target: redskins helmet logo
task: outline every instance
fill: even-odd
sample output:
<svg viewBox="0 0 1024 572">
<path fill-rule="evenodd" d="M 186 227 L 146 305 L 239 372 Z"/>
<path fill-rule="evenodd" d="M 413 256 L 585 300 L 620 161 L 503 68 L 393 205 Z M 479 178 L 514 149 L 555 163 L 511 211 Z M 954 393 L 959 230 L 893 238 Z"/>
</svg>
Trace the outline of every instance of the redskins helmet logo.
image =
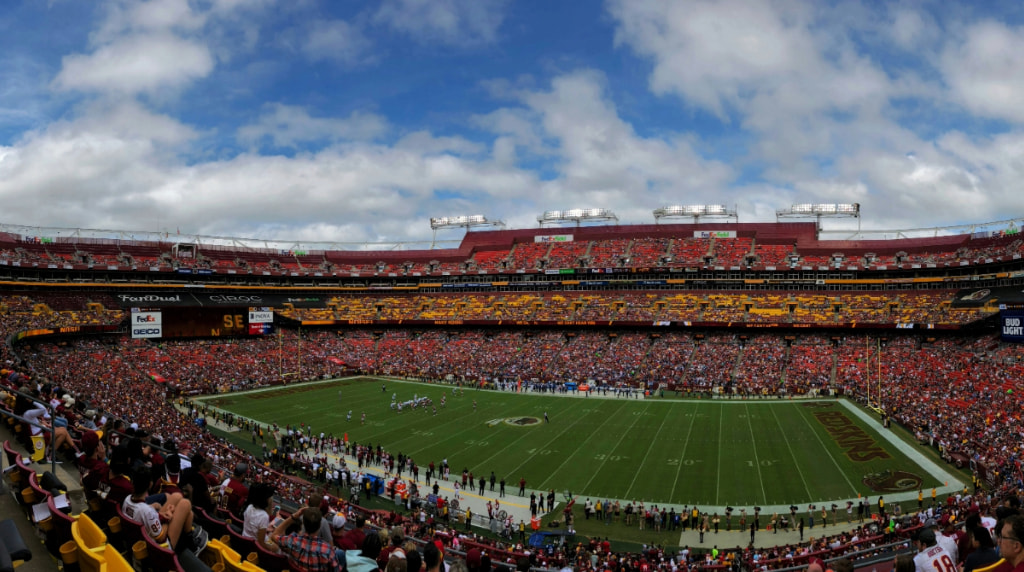
<svg viewBox="0 0 1024 572">
<path fill-rule="evenodd" d="M 863 477 L 862 482 L 871 489 L 876 492 L 893 493 L 919 489 L 921 487 L 923 480 L 920 476 L 912 473 L 900 470 L 893 471 L 888 470 L 880 472 L 868 474 Z"/>
</svg>

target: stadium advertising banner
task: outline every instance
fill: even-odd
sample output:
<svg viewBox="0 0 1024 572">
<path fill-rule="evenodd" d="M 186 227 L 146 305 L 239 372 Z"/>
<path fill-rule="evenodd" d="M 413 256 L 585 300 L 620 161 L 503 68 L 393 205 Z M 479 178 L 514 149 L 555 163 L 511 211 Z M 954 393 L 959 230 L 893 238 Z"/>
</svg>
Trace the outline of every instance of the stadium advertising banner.
<svg viewBox="0 0 1024 572">
<path fill-rule="evenodd" d="M 273 313 L 269 307 L 249 307 L 249 323 L 273 323 Z"/>
<path fill-rule="evenodd" d="M 694 231 L 693 236 L 700 239 L 719 238 L 736 238 L 737 235 L 736 231 L 726 231 Z"/>
<path fill-rule="evenodd" d="M 317 295 L 303 296 L 272 294 L 227 294 L 199 292 L 156 293 L 143 292 L 139 293 L 122 293 L 114 296 L 122 308 L 133 308 L 144 307 L 151 308 L 174 307 L 255 307 L 282 308 L 288 305 L 298 308 L 325 308 L 328 297 Z"/>
<path fill-rule="evenodd" d="M 267 307 L 250 307 L 248 314 L 248 335 L 267 335 L 273 332 L 273 322 L 274 314 L 271 308 Z"/>
<path fill-rule="evenodd" d="M 979 307 L 993 301 L 997 301 L 1001 304 L 1011 304 L 1024 303 L 1024 288 L 1018 287 L 1000 287 L 963 289 L 957 292 L 951 304 L 952 307 Z"/>
<path fill-rule="evenodd" d="M 569 242 L 573 242 L 574 236 L 570 234 L 558 234 L 554 235 L 534 235 L 535 242 L 540 243 Z"/>
<path fill-rule="evenodd" d="M 1005 310 L 1000 312 L 1001 330 L 1001 337 L 1003 341 L 1019 343 L 1024 343 L 1024 310 Z"/>
<path fill-rule="evenodd" d="M 80 326 L 65 326 L 57 328 L 33 329 L 18 332 L 12 335 L 11 342 L 17 342 L 26 338 L 44 336 L 54 336 L 115 333 L 121 327 L 118 325 L 84 325 Z"/>
<path fill-rule="evenodd" d="M 158 338 L 162 337 L 162 313 L 159 311 L 153 311 L 141 310 L 138 308 L 132 308 L 130 315 L 131 338 L 135 339 L 146 338 Z"/>
</svg>

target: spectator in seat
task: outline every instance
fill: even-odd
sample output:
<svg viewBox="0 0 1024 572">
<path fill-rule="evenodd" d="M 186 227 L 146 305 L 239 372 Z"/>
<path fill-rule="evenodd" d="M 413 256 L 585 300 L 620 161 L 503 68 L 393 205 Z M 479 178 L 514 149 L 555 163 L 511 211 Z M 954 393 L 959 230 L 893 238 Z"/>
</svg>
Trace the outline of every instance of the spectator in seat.
<svg viewBox="0 0 1024 572">
<path fill-rule="evenodd" d="M 962 572 L 973 572 L 974 570 L 987 567 L 998 562 L 1000 558 L 997 552 L 991 535 L 988 530 L 979 525 L 968 529 L 967 534 L 972 550 L 963 563 Z"/>
<path fill-rule="evenodd" d="M 222 499 L 225 499 L 225 507 L 234 515 L 241 518 L 243 506 L 249 493 L 249 488 L 244 484 L 244 479 L 248 471 L 248 463 L 241 462 L 236 464 L 232 476 L 226 480 L 221 487 L 221 491 Z"/>
<path fill-rule="evenodd" d="M 269 550 L 276 551 L 276 546 L 269 542 L 268 528 L 272 517 L 271 510 L 272 498 L 277 491 L 272 485 L 261 483 L 255 483 L 250 489 L 243 515 L 243 528 L 242 535 L 247 538 L 255 539 L 257 543 L 265 547 Z"/>
<path fill-rule="evenodd" d="M 1024 516 L 1020 515 L 1009 516 L 998 530 L 998 536 L 1000 555 L 1005 559 L 1007 563 L 1013 566 L 1012 571 L 1017 572 L 1024 570 L 1024 544 L 1021 543 L 1024 538 Z"/>
<path fill-rule="evenodd" d="M 346 551 L 346 564 L 347 572 L 374 572 L 380 569 L 377 563 L 377 559 L 381 551 L 382 543 L 379 535 L 375 533 L 366 535 L 360 549 Z"/>
<path fill-rule="evenodd" d="M 309 572 L 341 572 L 342 568 L 336 557 L 334 547 L 329 543 L 325 542 L 319 538 L 319 533 L 323 519 L 319 508 L 306 506 L 300 509 L 279 524 L 273 532 L 271 536 L 272 541 L 280 547 L 281 552 L 287 556 L 289 563 L 293 568 L 298 567 Z M 301 530 L 290 534 L 285 534 L 286 529 L 297 522 L 301 522 Z"/>
<path fill-rule="evenodd" d="M 131 470 L 130 455 L 126 445 L 122 444 L 112 450 L 110 459 L 108 476 L 106 484 L 108 488 L 107 500 L 120 505 L 127 498 L 133 494 L 134 487 L 130 478 Z"/>
<path fill-rule="evenodd" d="M 132 473 L 133 494 L 124 500 L 122 508 L 128 518 L 140 522 L 148 535 L 159 543 L 167 542 L 171 548 L 178 552 L 187 548 L 199 553 L 205 548 L 207 539 L 204 532 L 197 528 L 193 529 L 193 514 L 190 502 L 179 494 L 168 495 L 162 493 L 154 495 L 149 495 L 149 488 L 152 483 L 152 478 L 149 470 L 141 469 Z"/>
<path fill-rule="evenodd" d="M 81 474 L 82 484 L 88 498 L 95 498 L 99 495 L 101 488 L 107 480 L 109 475 L 109 467 L 105 461 L 106 453 L 105 447 L 97 434 L 91 430 L 82 435 L 81 442 L 84 454 L 77 461 Z"/>
<path fill-rule="evenodd" d="M 335 542 L 336 546 L 345 550 L 360 550 L 366 537 L 365 527 L 366 525 L 366 518 L 361 515 L 357 515 L 355 523 L 355 527 L 351 530 L 347 532 L 340 538 L 336 538 Z"/>
<path fill-rule="evenodd" d="M 390 532 L 390 544 L 387 546 L 382 548 L 377 558 L 377 563 L 382 570 L 386 567 L 390 557 L 390 553 L 399 548 L 403 543 L 405 539 L 405 531 L 401 525 L 395 525 Z"/>
<path fill-rule="evenodd" d="M 211 482 L 215 483 L 217 478 L 212 475 L 213 463 L 212 459 L 204 458 L 201 454 L 197 453 L 190 458 L 191 465 L 183 471 L 180 481 L 181 488 L 186 497 L 190 499 L 194 507 L 201 508 L 208 512 L 212 511 L 214 505 L 210 490 Z"/>
</svg>

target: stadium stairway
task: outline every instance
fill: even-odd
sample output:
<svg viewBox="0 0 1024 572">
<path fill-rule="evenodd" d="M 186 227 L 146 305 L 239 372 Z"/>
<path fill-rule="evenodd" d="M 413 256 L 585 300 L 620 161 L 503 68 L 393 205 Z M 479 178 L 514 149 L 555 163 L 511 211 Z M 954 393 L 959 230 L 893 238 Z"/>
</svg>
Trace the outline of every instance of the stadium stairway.
<svg viewBox="0 0 1024 572">
<path fill-rule="evenodd" d="M 13 518 L 21 535 L 33 556 L 31 560 L 17 567 L 18 572 L 58 572 L 60 568 L 56 560 L 50 556 L 37 529 L 29 519 L 23 517 L 24 512 L 15 497 L 9 482 L 4 481 L 0 486 L 0 514 L 7 518 Z M 57 464 L 54 474 L 71 489 L 67 493 L 74 515 L 79 513 L 85 508 L 85 500 L 77 469 L 71 463 Z M 9 441 L 16 450 L 24 455 L 27 451 L 16 441 L 13 433 L 6 424 L 0 423 L 0 442 Z M 35 463 L 31 466 L 38 472 L 50 471 L 52 466 Z M 2 461 L 4 470 L 8 468 L 5 457 Z"/>
</svg>

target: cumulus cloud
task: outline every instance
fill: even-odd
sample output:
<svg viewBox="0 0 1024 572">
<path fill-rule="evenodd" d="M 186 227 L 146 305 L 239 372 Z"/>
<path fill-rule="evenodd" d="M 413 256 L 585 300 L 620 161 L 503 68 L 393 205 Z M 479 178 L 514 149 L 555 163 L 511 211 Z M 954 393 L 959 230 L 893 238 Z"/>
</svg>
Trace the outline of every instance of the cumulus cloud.
<svg viewBox="0 0 1024 572">
<path fill-rule="evenodd" d="M 142 33 L 193 32 L 202 28 L 206 20 L 205 15 L 194 10 L 187 0 L 116 0 L 103 5 L 107 15 L 101 25 L 92 35 L 92 43 L 97 44 L 107 43 L 117 39 L 121 35 L 127 33 Z"/>
<path fill-rule="evenodd" d="M 893 6 L 890 10 L 888 21 L 884 31 L 893 43 L 904 50 L 921 52 L 924 48 L 934 46 L 940 37 L 941 31 L 935 19 L 925 11 L 911 8 L 906 6 Z"/>
<path fill-rule="evenodd" d="M 989 20 L 970 25 L 964 30 L 962 36 L 953 40 L 942 53 L 941 69 L 954 99 L 973 113 L 985 117 L 1008 120 L 1017 123 L 1024 122 L 1024 108 L 1021 104 L 1024 99 L 1024 28 L 1008 26 L 1002 23 Z"/>
<path fill-rule="evenodd" d="M 458 138 L 434 137 L 426 133 L 412 133 L 393 145 L 354 143 L 290 157 L 245 153 L 229 159 L 188 164 L 180 151 L 202 135 L 168 116 L 153 113 L 132 102 L 85 109 L 80 119 L 52 124 L 46 129 L 26 134 L 16 146 L 0 147 L 0 199 L 10 220 L 45 226 L 80 226 L 140 230 L 180 227 L 185 232 L 219 235 L 262 232 L 261 237 L 287 239 L 315 235 L 320 240 L 364 241 L 385 238 L 382 228 L 390 225 L 391 240 L 425 237 L 430 228 L 411 226 L 408 221 L 436 215 L 435 189 L 449 189 L 477 199 L 484 196 L 509 197 L 538 185 L 534 176 L 513 166 L 497 166 L 485 158 L 456 156 L 481 150 L 479 146 Z"/>
<path fill-rule="evenodd" d="M 345 140 L 370 140 L 378 138 L 388 130 L 388 122 L 385 118 L 376 114 L 356 111 L 345 118 L 312 117 L 305 108 L 277 103 L 266 105 L 263 112 L 256 123 L 241 127 L 238 131 L 238 136 L 241 141 L 249 145 L 256 144 L 264 138 L 270 138 L 275 147 L 293 147 L 300 143 L 315 142 L 333 142 Z"/>
<path fill-rule="evenodd" d="M 74 54 L 63 58 L 63 68 L 52 83 L 55 89 L 105 93 L 111 92 L 132 95 L 142 93 L 155 94 L 162 90 L 179 88 L 210 73 L 214 66 L 213 58 L 205 45 L 168 34 L 129 36 L 101 47 L 90 54 Z"/>
<path fill-rule="evenodd" d="M 301 30 L 301 50 L 308 57 L 314 61 L 333 61 L 348 66 L 366 63 L 372 60 L 370 52 L 372 44 L 359 27 L 344 20 L 337 19 L 328 21 L 316 21 L 311 23 L 308 29 Z"/>
<path fill-rule="evenodd" d="M 503 19 L 508 0 L 384 0 L 375 15 L 374 20 L 423 43 L 438 42 L 450 45 L 464 46 L 495 43 Z"/>
<path fill-rule="evenodd" d="M 717 190 L 731 177 L 730 170 L 723 164 L 701 158 L 681 134 L 664 139 L 639 137 L 631 126 L 620 118 L 604 93 L 605 83 L 602 75 L 591 71 L 581 71 L 554 78 L 550 90 L 524 93 L 522 99 L 526 106 L 538 114 L 546 135 L 557 140 L 561 160 L 560 171 L 566 187 L 581 192 L 615 189 L 620 198 L 637 197 L 637 193 L 658 195 Z"/>
<path fill-rule="evenodd" d="M 775 209 L 796 202 L 860 202 L 873 225 L 916 227 L 968 219 L 979 221 L 1024 212 L 1018 181 L 1024 177 L 1024 135 L 1018 127 L 1024 64 L 1021 28 L 996 18 L 948 18 L 924 5 L 878 9 L 858 3 L 824 4 L 800 0 L 745 0 L 705 1 L 607 0 L 602 27 L 585 28 L 627 65 L 649 72 L 638 87 L 600 54 L 559 59 L 574 62 L 571 72 L 542 65 L 565 55 L 517 51 L 501 62 L 486 57 L 505 35 L 514 36 L 535 23 L 515 16 L 506 1 L 385 0 L 367 9 L 312 2 L 273 4 L 272 0 L 106 0 L 87 40 L 68 44 L 44 65 L 4 56 L 0 85 L 0 120 L 8 125 L 0 152 L 0 197 L 7 220 L 41 225 L 145 229 L 181 227 L 185 232 L 287 240 L 390 241 L 429 238 L 429 216 L 481 213 L 524 229 L 545 209 L 596 207 L 615 210 L 623 223 L 650 222 L 652 209 L 666 204 L 717 203 L 739 206 L 741 220 L 774 220 Z M 389 53 L 418 50 L 416 65 L 389 69 Z M 454 69 L 430 47 L 459 48 L 464 68 Z M 997 119 L 1004 132 L 993 133 L 977 119 Z M 35 98 L 47 104 L 25 108 L 18 102 Z M 609 15 L 614 37 L 604 36 Z"/>
</svg>

